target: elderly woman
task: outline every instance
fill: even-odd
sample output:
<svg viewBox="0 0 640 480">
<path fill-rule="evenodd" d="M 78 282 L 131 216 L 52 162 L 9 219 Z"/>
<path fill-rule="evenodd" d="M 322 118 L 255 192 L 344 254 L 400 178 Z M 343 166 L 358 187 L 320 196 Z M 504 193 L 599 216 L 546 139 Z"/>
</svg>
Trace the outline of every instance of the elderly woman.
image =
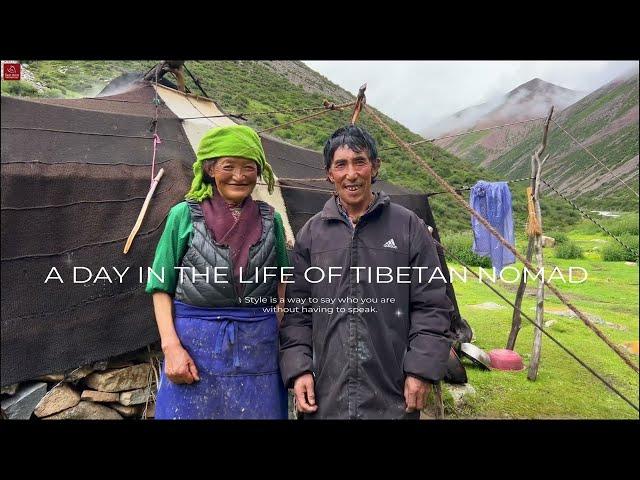
<svg viewBox="0 0 640 480">
<path fill-rule="evenodd" d="M 282 218 L 267 204 L 250 198 L 259 176 L 267 183 L 270 194 L 275 181 L 258 135 L 250 127 L 235 125 L 211 129 L 202 137 L 193 169 L 195 177 L 185 200 L 172 208 L 156 252 L 146 291 L 153 294 L 154 309 L 165 357 L 156 403 L 156 419 L 287 419 L 287 397 L 278 368 L 278 322 L 274 308 L 284 292 L 279 280 L 279 268 L 288 266 Z"/>
</svg>

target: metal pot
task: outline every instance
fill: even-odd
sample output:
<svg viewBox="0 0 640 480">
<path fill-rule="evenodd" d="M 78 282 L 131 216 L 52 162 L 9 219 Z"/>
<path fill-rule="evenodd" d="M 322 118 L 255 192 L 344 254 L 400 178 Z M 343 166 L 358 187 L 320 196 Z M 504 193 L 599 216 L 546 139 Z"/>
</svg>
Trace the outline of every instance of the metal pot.
<svg viewBox="0 0 640 480">
<path fill-rule="evenodd" d="M 488 354 L 481 349 L 470 343 L 462 343 L 460 349 L 462 355 L 470 359 L 475 364 L 487 370 L 491 370 L 491 360 Z"/>
</svg>

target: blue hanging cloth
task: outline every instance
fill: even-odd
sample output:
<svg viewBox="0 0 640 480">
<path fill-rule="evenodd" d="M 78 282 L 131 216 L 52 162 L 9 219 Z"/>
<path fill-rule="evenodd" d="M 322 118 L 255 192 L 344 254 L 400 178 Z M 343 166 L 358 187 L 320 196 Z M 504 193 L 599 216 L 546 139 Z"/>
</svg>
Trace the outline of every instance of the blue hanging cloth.
<svg viewBox="0 0 640 480">
<path fill-rule="evenodd" d="M 507 182 L 488 182 L 480 180 L 472 187 L 469 200 L 471 207 L 483 216 L 510 244 L 514 245 L 514 232 L 512 212 L 512 198 Z M 484 257 L 489 256 L 496 273 L 500 273 L 504 266 L 515 262 L 515 255 L 502 245 L 473 215 L 471 221 L 474 235 L 473 248 L 474 253 Z"/>
</svg>

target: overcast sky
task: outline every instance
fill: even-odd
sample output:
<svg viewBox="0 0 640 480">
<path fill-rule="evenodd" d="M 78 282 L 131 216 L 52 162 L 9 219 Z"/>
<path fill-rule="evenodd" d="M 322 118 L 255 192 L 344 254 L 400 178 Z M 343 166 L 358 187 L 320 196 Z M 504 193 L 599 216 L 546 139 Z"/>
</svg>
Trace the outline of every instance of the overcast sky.
<svg viewBox="0 0 640 480">
<path fill-rule="evenodd" d="M 516 87 L 536 77 L 569 89 L 590 92 L 619 76 L 632 71 L 638 72 L 638 61 L 303 61 L 310 67 L 355 95 L 363 83 L 367 83 L 367 102 L 418 133 L 440 119 L 470 106 L 479 104 L 506 93 Z"/>
</svg>

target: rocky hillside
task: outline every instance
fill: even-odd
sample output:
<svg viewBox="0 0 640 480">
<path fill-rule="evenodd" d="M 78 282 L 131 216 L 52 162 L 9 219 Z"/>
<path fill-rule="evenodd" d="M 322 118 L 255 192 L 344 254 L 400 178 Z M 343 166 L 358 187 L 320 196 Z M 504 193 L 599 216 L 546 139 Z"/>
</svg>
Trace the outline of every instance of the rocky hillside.
<svg viewBox="0 0 640 480">
<path fill-rule="evenodd" d="M 600 210 L 614 209 L 638 211 L 638 198 L 616 176 L 620 178 L 638 192 L 638 74 L 628 78 L 618 79 L 596 90 L 563 110 L 561 103 L 554 103 L 558 112 L 553 118 L 608 167 L 603 167 L 552 122 L 547 151 L 551 156 L 545 166 L 544 177 L 561 191 L 581 205 Z M 541 140 L 543 120 L 437 141 L 438 145 L 459 156 L 489 169 L 503 178 L 517 178 L 527 176 L 530 170 L 530 155 Z M 473 129 L 482 128 L 491 122 L 477 122 Z M 529 117 L 544 116 L 545 112 L 542 108 Z M 514 117 L 509 121 L 519 121 Z"/>
<path fill-rule="evenodd" d="M 534 118 L 545 116 L 553 104 L 558 112 L 585 96 L 584 92 L 573 91 L 536 78 L 517 87 L 503 96 L 473 107 L 468 108 L 440 121 L 422 133 L 429 138 L 444 136 L 506 124 L 520 122 Z M 495 159 L 518 144 L 534 129 L 538 128 L 541 122 L 522 123 L 518 125 L 440 140 L 435 143 L 456 155 L 484 166 L 490 166 Z"/>
<path fill-rule="evenodd" d="M 638 106 L 638 74 L 630 78 L 617 80 L 602 87 L 562 112 L 554 119 L 607 167 L 599 163 L 552 122 L 549 135 L 548 152 L 552 155 L 545 165 L 544 177 L 558 189 L 580 204 L 599 210 L 616 209 L 638 211 L 638 198 L 631 190 L 638 192 L 639 113 Z M 515 178 L 529 171 L 529 159 L 535 144 L 540 141 L 541 129 L 538 128 L 527 135 L 521 143 L 492 162 L 489 167 L 500 175 L 510 178 Z"/>
</svg>

